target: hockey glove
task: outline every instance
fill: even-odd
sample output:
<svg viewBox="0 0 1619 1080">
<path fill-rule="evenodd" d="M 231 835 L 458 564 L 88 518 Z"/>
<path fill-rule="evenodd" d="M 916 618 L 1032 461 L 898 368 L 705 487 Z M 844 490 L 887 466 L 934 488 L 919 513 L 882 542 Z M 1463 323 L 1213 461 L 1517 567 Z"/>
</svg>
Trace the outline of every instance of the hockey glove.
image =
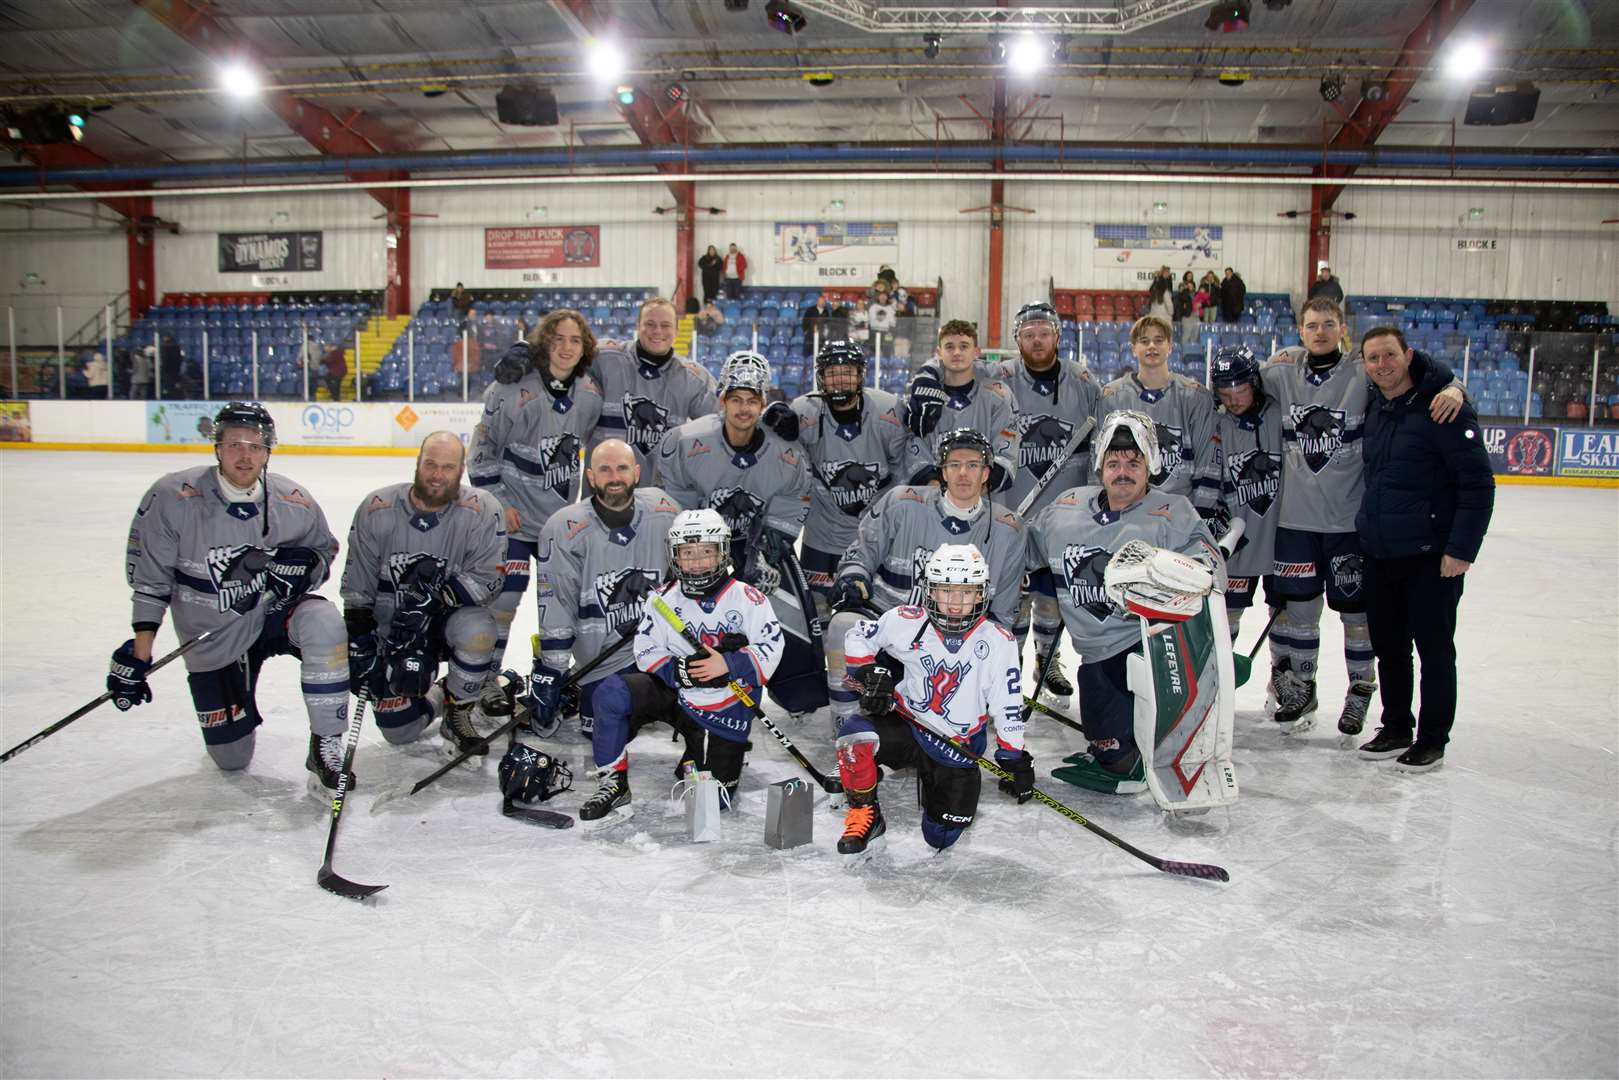
<svg viewBox="0 0 1619 1080">
<path fill-rule="evenodd" d="M 894 703 L 895 678 L 892 670 L 881 664 L 874 663 L 868 666 L 859 676 L 861 688 L 859 703 L 861 713 L 869 718 L 885 716 L 892 711 Z"/>
<path fill-rule="evenodd" d="M 1035 780 L 1032 758 L 1025 749 L 1014 754 L 996 753 L 996 762 L 1011 775 L 1010 779 L 1000 779 L 998 785 L 1002 792 L 1014 796 L 1019 804 L 1026 803 L 1032 799 Z"/>
<path fill-rule="evenodd" d="M 266 588 L 272 595 L 276 603 L 283 606 L 307 592 L 315 585 L 322 562 L 317 552 L 310 548 L 298 546 L 282 546 L 273 551 L 267 566 Z"/>
<path fill-rule="evenodd" d="M 688 664 L 713 655 L 711 651 L 706 649 L 701 653 L 695 653 L 689 657 L 681 657 L 676 660 L 676 683 L 680 689 L 715 688 L 727 686 L 731 680 L 729 673 L 712 679 L 702 680 L 689 671 Z"/>
<path fill-rule="evenodd" d="M 828 598 L 830 609 L 834 612 L 859 610 L 868 606 L 871 598 L 869 583 L 864 577 L 857 575 L 849 575 L 837 579 L 832 586 Z"/>
<path fill-rule="evenodd" d="M 563 673 L 547 666 L 536 657 L 532 670 L 528 688 L 528 704 L 531 711 L 530 727 L 537 732 L 541 730 L 555 731 L 554 725 L 559 715 L 563 678 Z"/>
<path fill-rule="evenodd" d="M 761 422 L 784 441 L 796 442 L 799 436 L 799 419 L 788 403 L 778 401 L 770 404 L 763 413 Z"/>
<path fill-rule="evenodd" d="M 146 679 L 147 674 L 151 668 L 151 661 L 141 659 L 133 653 L 134 640 L 130 638 L 112 654 L 106 686 L 114 705 L 123 712 L 154 699 Z"/>
<path fill-rule="evenodd" d="M 747 636 L 731 630 L 722 635 L 717 644 L 717 651 L 722 654 L 736 652 L 747 647 L 749 643 Z"/>
<path fill-rule="evenodd" d="M 520 341 L 510 344 L 495 366 L 494 377 L 498 383 L 507 385 L 517 383 L 531 368 L 533 360 L 532 352 L 527 342 Z"/>
<path fill-rule="evenodd" d="M 1213 586 L 1213 573 L 1201 563 L 1179 552 L 1158 548 L 1141 540 L 1130 540 L 1111 557 L 1104 572 L 1104 591 L 1114 606 L 1150 620 L 1184 621 L 1200 611 Z"/>
<path fill-rule="evenodd" d="M 919 438 L 926 438 L 932 434 L 942 416 L 947 399 L 947 395 L 936 368 L 930 364 L 924 364 L 911 382 L 905 408 L 906 426 L 913 435 Z"/>
<path fill-rule="evenodd" d="M 368 696 L 374 700 L 385 697 L 386 681 L 383 665 L 381 644 L 376 634 L 372 632 L 349 638 L 348 650 L 350 691 L 359 696 Z"/>
</svg>

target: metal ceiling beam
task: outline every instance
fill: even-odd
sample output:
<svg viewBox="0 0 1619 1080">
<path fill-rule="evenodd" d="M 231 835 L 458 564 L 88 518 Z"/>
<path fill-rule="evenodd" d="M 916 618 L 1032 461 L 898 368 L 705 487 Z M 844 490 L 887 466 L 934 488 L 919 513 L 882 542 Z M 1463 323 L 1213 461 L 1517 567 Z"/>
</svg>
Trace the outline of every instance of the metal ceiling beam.
<svg viewBox="0 0 1619 1080">
<path fill-rule="evenodd" d="M 924 32 L 987 33 L 1010 31 L 1041 31 L 1101 35 L 1132 33 L 1182 14 L 1210 7 L 1208 0 L 1132 0 L 1111 4 L 1018 7 L 982 6 L 909 6 L 887 5 L 869 0 L 794 0 L 795 5 L 805 12 L 822 15 L 871 34 L 911 34 Z"/>
</svg>

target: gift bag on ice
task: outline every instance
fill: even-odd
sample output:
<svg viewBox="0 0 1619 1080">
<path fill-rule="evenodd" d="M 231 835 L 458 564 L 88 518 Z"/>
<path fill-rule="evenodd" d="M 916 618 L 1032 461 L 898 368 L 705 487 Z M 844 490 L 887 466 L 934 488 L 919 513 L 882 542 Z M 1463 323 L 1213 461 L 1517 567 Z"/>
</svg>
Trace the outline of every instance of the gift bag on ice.
<svg viewBox="0 0 1619 1080">
<path fill-rule="evenodd" d="M 674 788 L 673 797 L 683 802 L 688 838 L 693 842 L 712 842 L 721 839 L 720 807 L 723 786 L 706 771 L 689 770 Z"/>
<path fill-rule="evenodd" d="M 795 778 L 768 785 L 765 841 L 771 848 L 784 849 L 811 843 L 813 824 L 813 793 L 810 785 L 806 780 Z"/>
</svg>

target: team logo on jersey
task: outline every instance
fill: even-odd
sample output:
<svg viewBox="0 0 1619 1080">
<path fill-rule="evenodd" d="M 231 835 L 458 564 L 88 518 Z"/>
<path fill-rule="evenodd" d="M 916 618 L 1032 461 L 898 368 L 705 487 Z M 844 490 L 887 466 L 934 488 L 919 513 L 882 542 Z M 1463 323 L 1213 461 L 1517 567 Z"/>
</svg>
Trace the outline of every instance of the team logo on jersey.
<svg viewBox="0 0 1619 1080">
<path fill-rule="evenodd" d="M 598 603 L 604 614 L 609 634 L 616 633 L 625 626 L 635 622 L 641 617 L 644 599 L 652 593 L 660 582 L 660 576 L 656 571 L 632 567 L 596 574 L 594 581 L 594 588 Z"/>
<path fill-rule="evenodd" d="M 1346 414 L 1342 410 L 1330 409 L 1314 404 L 1290 406 L 1290 417 L 1296 433 L 1296 438 L 1307 465 L 1313 473 L 1320 473 L 1332 460 L 1344 442 Z"/>
<path fill-rule="evenodd" d="M 912 588 L 905 603 L 912 606 L 920 606 L 922 602 L 922 595 L 925 584 L 925 572 L 927 563 L 931 557 L 934 549 L 918 546 L 913 551 L 911 571 Z"/>
<path fill-rule="evenodd" d="M 234 611 L 239 614 L 251 611 L 266 583 L 266 568 L 269 557 L 268 552 L 250 545 L 213 546 L 208 551 L 205 559 L 211 581 L 218 593 L 218 612 Z"/>
<path fill-rule="evenodd" d="M 907 698 L 906 702 L 913 713 L 929 712 L 942 717 L 946 715 L 948 706 L 960 687 L 963 678 L 970 666 L 966 660 L 948 664 L 925 653 L 920 657 L 927 676 L 927 698 L 919 700 Z"/>
<path fill-rule="evenodd" d="M 877 463 L 845 460 L 822 463 L 817 469 L 835 505 L 846 514 L 857 515 L 864 510 L 876 496 L 884 480 Z"/>
<path fill-rule="evenodd" d="M 441 557 L 426 553 L 394 552 L 386 558 L 384 568 L 395 591 L 397 606 L 404 606 L 408 603 L 421 603 L 425 598 L 428 585 L 443 574 L 447 562 Z"/>
<path fill-rule="evenodd" d="M 712 491 L 707 500 L 707 506 L 719 512 L 731 530 L 733 538 L 750 534 L 755 520 L 766 511 L 764 502 L 753 494 L 737 487 L 723 487 Z"/>
<path fill-rule="evenodd" d="M 1099 621 L 1104 620 L 1112 613 L 1112 605 L 1106 595 L 1104 587 L 1104 572 L 1111 555 L 1107 549 L 1088 545 L 1070 544 L 1063 549 L 1062 570 L 1064 585 L 1068 590 L 1070 602 L 1074 607 L 1088 612 Z"/>
<path fill-rule="evenodd" d="M 1150 479 L 1152 486 L 1162 486 L 1181 471 L 1187 459 L 1189 449 L 1184 446 L 1183 428 L 1155 422 L 1155 432 L 1158 442 L 1161 470 Z"/>
<path fill-rule="evenodd" d="M 667 410 L 648 398 L 626 394 L 622 403 L 622 412 L 628 441 L 644 454 L 649 454 L 660 440 L 667 427 L 669 414 Z"/>
<path fill-rule="evenodd" d="M 1360 592 L 1364 573 L 1364 560 L 1361 555 L 1349 554 L 1333 556 L 1329 564 L 1334 584 L 1346 598 L 1352 598 Z"/>
<path fill-rule="evenodd" d="M 1281 461 L 1279 455 L 1255 449 L 1231 455 L 1227 460 L 1229 482 L 1234 485 L 1235 501 L 1261 517 L 1266 515 L 1277 497 L 1281 473 Z"/>
<path fill-rule="evenodd" d="M 1043 415 L 1034 416 L 1020 415 L 1016 423 L 1020 440 L 1019 467 L 1030 470 L 1035 479 L 1043 477 L 1061 456 L 1074 430 L 1074 425 L 1053 416 Z"/>
<path fill-rule="evenodd" d="M 564 500 L 570 498 L 575 478 L 578 474 L 580 441 L 574 434 L 567 433 L 539 440 L 538 451 L 543 470 L 540 476 L 540 483 Z"/>
</svg>

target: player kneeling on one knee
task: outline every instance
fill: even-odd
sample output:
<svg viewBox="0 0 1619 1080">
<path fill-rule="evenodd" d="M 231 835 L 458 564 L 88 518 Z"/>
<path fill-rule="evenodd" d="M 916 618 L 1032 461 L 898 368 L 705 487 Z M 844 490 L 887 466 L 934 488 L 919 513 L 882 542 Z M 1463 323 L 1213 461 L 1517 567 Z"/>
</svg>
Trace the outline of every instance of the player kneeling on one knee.
<svg viewBox="0 0 1619 1080">
<path fill-rule="evenodd" d="M 989 568 L 976 546 L 947 544 L 938 548 L 926 564 L 922 607 L 902 606 L 855 625 L 844 636 L 851 680 L 860 687 L 860 709 L 840 723 L 836 754 L 848 805 L 839 852 L 853 857 L 878 847 L 886 830 L 877 796 L 878 766 L 918 768 L 921 779 L 924 839 L 936 850 L 948 849 L 974 820 L 981 779 L 975 760 L 958 743 L 981 756 L 987 744 L 987 721 L 995 723 L 996 759 L 1013 777 L 1000 785 L 1021 803 L 1033 798 L 1033 762 L 1024 748 L 1019 655 L 1012 632 L 987 618 Z"/>
<path fill-rule="evenodd" d="M 732 577 L 730 530 L 716 510 L 702 509 L 680 513 L 668 529 L 668 549 L 676 581 L 659 587 L 646 601 L 633 644 L 638 671 L 607 676 L 595 690 L 592 753 L 600 786 L 580 808 L 580 820 L 593 821 L 630 802 L 627 744 L 643 726 L 663 720 L 685 738 L 685 759 L 710 772 L 734 795 L 755 713 L 736 694 L 738 687 L 754 702 L 781 660 L 782 630 L 767 599 L 758 590 Z M 703 646 L 695 650 L 669 618 L 656 610 L 655 601 L 661 602 Z"/>
</svg>

